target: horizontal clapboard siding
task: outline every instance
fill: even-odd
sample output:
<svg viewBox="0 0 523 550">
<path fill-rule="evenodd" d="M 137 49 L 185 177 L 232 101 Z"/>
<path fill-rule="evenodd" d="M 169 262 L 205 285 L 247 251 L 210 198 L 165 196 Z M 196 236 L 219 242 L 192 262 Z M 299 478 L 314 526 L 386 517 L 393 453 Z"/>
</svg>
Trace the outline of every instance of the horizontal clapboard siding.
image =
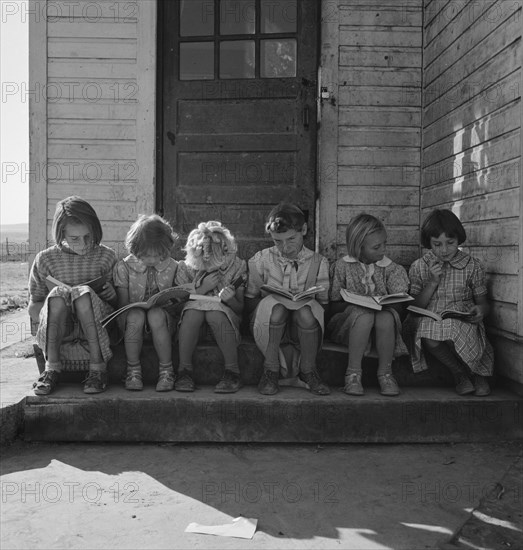
<svg viewBox="0 0 523 550">
<path fill-rule="evenodd" d="M 421 132 L 422 0 L 401 2 L 378 0 L 352 0 L 339 2 L 339 102 L 337 222 L 337 243 L 338 257 L 346 253 L 345 229 L 350 218 L 363 211 L 373 214 L 384 222 L 388 231 L 388 254 L 395 260 L 407 266 L 418 256 L 419 204 Z"/>
<path fill-rule="evenodd" d="M 47 223 L 50 227 L 57 201 L 71 194 L 81 195 L 93 205 L 104 226 L 104 242 L 119 249 L 129 227 L 143 208 L 138 198 L 142 178 L 137 141 L 139 134 L 138 123 L 139 111 L 144 91 L 140 89 L 140 25 L 147 7 L 137 2 L 110 1 L 92 2 L 82 0 L 77 2 L 52 2 L 47 5 L 47 79 L 44 97 L 47 103 Z M 143 49 L 154 47 L 154 32 L 150 38 L 152 44 L 141 43 Z"/>
<path fill-rule="evenodd" d="M 522 222 L 521 213 L 521 90 L 522 44 L 521 37 L 522 3 L 505 0 L 483 0 L 479 2 L 454 2 L 446 0 L 425 1 L 424 14 L 423 148 L 422 163 L 421 209 L 423 217 L 436 207 L 452 209 L 462 221 L 467 232 L 466 250 L 483 261 L 487 270 L 489 294 L 493 306 L 488 322 L 492 329 L 514 341 L 523 336 L 521 253 Z M 504 356 L 498 349 L 501 369 L 503 361 L 511 361 L 511 376 L 523 382 L 523 365 L 520 358 Z"/>
</svg>

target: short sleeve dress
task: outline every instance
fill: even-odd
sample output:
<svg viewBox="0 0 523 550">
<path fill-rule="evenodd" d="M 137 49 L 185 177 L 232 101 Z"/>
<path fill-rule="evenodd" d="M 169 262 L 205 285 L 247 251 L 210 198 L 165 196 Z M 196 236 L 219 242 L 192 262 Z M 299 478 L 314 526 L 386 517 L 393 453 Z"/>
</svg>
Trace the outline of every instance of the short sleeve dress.
<svg viewBox="0 0 523 550">
<path fill-rule="evenodd" d="M 365 264 L 350 256 L 345 256 L 337 261 L 334 266 L 330 297 L 330 301 L 342 301 L 340 290 L 343 288 L 356 294 L 376 296 L 401 292 L 408 292 L 409 284 L 407 273 L 403 267 L 395 263 L 388 256 L 373 264 Z M 333 341 L 344 344 L 348 343 L 352 327 L 360 316 L 369 312 L 369 309 L 353 304 L 347 304 L 345 310 L 333 316 L 328 325 L 328 330 Z M 395 340 L 394 357 L 409 354 L 402 337 L 402 325 L 398 312 L 392 308 L 387 308 L 394 317 L 395 325 Z M 372 343 L 369 339 L 366 351 L 370 350 Z"/>
<path fill-rule="evenodd" d="M 69 310 L 65 333 L 60 350 L 63 371 L 82 371 L 88 369 L 90 356 L 88 344 L 74 310 L 74 301 L 87 292 L 91 298 L 98 336 L 103 359 L 107 363 L 112 356 L 109 336 L 106 329 L 102 327 L 99 321 L 114 310 L 112 306 L 103 300 L 88 286 L 81 284 L 104 275 L 109 283 L 113 284 L 113 268 L 116 263 L 116 255 L 112 249 L 101 244 L 94 246 L 86 255 L 78 255 L 65 245 L 61 247 L 55 245 L 38 253 L 31 268 L 29 280 L 29 294 L 33 302 L 44 302 L 40 315 L 36 338 L 37 343 L 47 357 L 48 327 L 48 302 L 50 298 L 57 297 L 63 298 Z M 48 274 L 73 288 L 69 290 L 62 286 L 57 286 L 49 290 L 45 281 Z"/>
<path fill-rule="evenodd" d="M 225 263 L 219 270 L 219 282 L 217 287 L 207 294 L 217 296 L 222 289 L 229 285 L 240 276 L 245 282 L 247 269 L 245 260 L 239 258 L 234 254 L 229 254 Z M 189 301 L 185 304 L 182 314 L 182 321 L 184 312 L 190 309 L 209 311 L 221 311 L 226 315 L 234 330 L 237 344 L 241 343 L 241 336 L 240 332 L 241 318 L 228 306 L 224 302 L 204 301 Z M 206 274 L 191 268 L 183 261 L 179 261 L 178 270 L 176 276 L 176 285 L 185 285 L 193 283 L 198 283 Z"/>
<path fill-rule="evenodd" d="M 483 322 L 475 324 L 452 318 L 436 321 L 426 316 L 409 315 L 405 323 L 404 335 L 411 354 L 413 370 L 419 372 L 428 368 L 421 342 L 422 338 L 453 342 L 458 355 L 474 373 L 484 376 L 492 376 L 494 357 L 492 347 L 487 338 Z M 425 309 L 438 313 L 446 309 L 467 311 L 475 305 L 475 298 L 487 295 L 484 267 L 479 260 L 459 250 L 452 260 L 443 264 L 443 274 L 437 288 Z M 410 292 L 412 296 L 418 296 L 430 279 L 430 266 L 438 260 L 431 250 L 412 264 L 409 273 L 411 283 Z"/>
</svg>

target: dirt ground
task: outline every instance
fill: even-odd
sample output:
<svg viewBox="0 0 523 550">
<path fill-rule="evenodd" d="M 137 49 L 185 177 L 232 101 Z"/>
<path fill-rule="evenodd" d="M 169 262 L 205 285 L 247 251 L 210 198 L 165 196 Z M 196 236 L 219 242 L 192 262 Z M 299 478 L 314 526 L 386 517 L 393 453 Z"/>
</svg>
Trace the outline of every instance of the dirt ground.
<svg viewBox="0 0 523 550">
<path fill-rule="evenodd" d="M 7 311 L 12 311 L 17 309 L 26 307 L 28 300 L 28 273 L 29 267 L 27 262 L 0 262 L 0 316 Z"/>
<path fill-rule="evenodd" d="M 300 445 L 46 444 L 33 444 L 18 442 L 3 452 L 1 460 L 2 487 L 1 548 L 239 548 L 440 549 L 468 519 L 473 509 L 490 495 L 520 452 L 520 446 L 514 443 L 409 445 Z M 208 526 L 228 523 L 240 515 L 258 520 L 257 530 L 252 541 L 184 532 L 192 521 Z M 506 488 L 506 495 L 521 500 L 520 487 Z"/>
</svg>

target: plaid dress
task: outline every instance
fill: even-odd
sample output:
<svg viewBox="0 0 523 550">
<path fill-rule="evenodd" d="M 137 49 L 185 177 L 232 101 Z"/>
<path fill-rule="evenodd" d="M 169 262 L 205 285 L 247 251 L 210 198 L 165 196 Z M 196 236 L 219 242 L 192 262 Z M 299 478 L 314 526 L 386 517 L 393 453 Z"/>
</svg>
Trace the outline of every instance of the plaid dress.
<svg viewBox="0 0 523 550">
<path fill-rule="evenodd" d="M 99 342 L 104 362 L 108 362 L 112 355 L 108 333 L 98 321 L 113 311 L 112 307 L 104 301 L 89 287 L 80 284 L 105 274 L 108 283 L 113 283 L 112 271 L 117 259 L 113 250 L 100 244 L 84 255 L 78 255 L 65 246 L 61 248 L 55 245 L 37 254 L 31 268 L 29 280 L 29 292 L 32 302 L 44 302 L 40 315 L 36 338 L 38 344 L 47 356 L 48 331 L 48 300 L 53 297 L 60 297 L 64 299 L 70 311 L 66 323 L 66 330 L 60 349 L 62 368 L 67 371 L 82 371 L 88 369 L 90 356 L 88 344 L 74 310 L 74 302 L 81 296 L 88 293 L 91 298 Z M 57 286 L 49 290 L 45 281 L 48 274 L 73 288 L 71 290 Z"/>
<path fill-rule="evenodd" d="M 419 372 L 428 368 L 421 342 L 422 338 L 453 342 L 457 353 L 462 360 L 474 373 L 485 376 L 493 375 L 493 349 L 487 339 L 483 322 L 475 324 L 456 319 L 445 319 L 439 322 L 424 316 L 409 315 L 406 321 L 404 334 L 411 353 L 413 370 Z M 467 311 L 475 305 L 475 298 L 486 295 L 485 274 L 484 268 L 479 260 L 459 250 L 451 261 L 443 263 L 443 273 L 438 286 L 426 307 L 428 310 L 439 313 L 446 309 Z M 430 266 L 440 260 L 430 251 L 413 263 L 409 272 L 411 283 L 410 295 L 418 296 L 430 279 Z"/>
<path fill-rule="evenodd" d="M 345 256 L 337 261 L 334 266 L 330 297 L 331 301 L 343 301 L 340 291 L 343 288 L 351 292 L 363 295 L 377 296 L 401 292 L 407 292 L 409 283 L 407 274 L 404 268 L 387 257 L 373 264 L 365 264 L 350 256 Z M 348 343 L 351 331 L 360 316 L 369 313 L 369 309 L 353 304 L 347 304 L 345 310 L 333 316 L 327 326 L 333 341 L 344 344 Z M 402 325 L 398 312 L 393 308 L 386 308 L 394 316 L 395 328 L 395 340 L 394 357 L 409 354 L 402 337 Z M 370 338 L 365 351 L 371 350 L 372 342 Z"/>
</svg>

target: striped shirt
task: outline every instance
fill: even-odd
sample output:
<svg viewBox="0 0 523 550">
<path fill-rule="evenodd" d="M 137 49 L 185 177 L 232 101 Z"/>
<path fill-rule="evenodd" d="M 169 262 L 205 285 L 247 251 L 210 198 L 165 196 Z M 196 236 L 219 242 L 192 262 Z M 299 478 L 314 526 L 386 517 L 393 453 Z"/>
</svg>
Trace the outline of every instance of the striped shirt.
<svg viewBox="0 0 523 550">
<path fill-rule="evenodd" d="M 315 253 L 304 246 L 295 259 L 291 260 L 283 257 L 279 250 L 274 246 L 258 252 L 248 261 L 249 271 L 248 284 L 245 297 L 250 298 L 258 298 L 261 294 L 260 287 L 265 284 L 297 292 L 306 290 L 307 276 Z M 323 304 L 328 304 L 329 280 L 329 265 L 326 257 L 320 256 L 321 261 L 315 285 L 324 287 L 326 291 L 316 294 L 316 300 Z"/>
<path fill-rule="evenodd" d="M 84 255 L 79 255 L 73 252 L 67 247 L 60 248 L 55 245 L 38 253 L 31 268 L 29 279 L 29 292 L 32 302 L 43 302 L 49 293 L 45 278 L 49 275 L 70 286 L 80 285 L 95 278 L 105 275 L 108 282 L 112 284 L 113 280 L 112 270 L 116 262 L 116 256 L 114 251 L 104 245 L 100 244 Z"/>
</svg>

